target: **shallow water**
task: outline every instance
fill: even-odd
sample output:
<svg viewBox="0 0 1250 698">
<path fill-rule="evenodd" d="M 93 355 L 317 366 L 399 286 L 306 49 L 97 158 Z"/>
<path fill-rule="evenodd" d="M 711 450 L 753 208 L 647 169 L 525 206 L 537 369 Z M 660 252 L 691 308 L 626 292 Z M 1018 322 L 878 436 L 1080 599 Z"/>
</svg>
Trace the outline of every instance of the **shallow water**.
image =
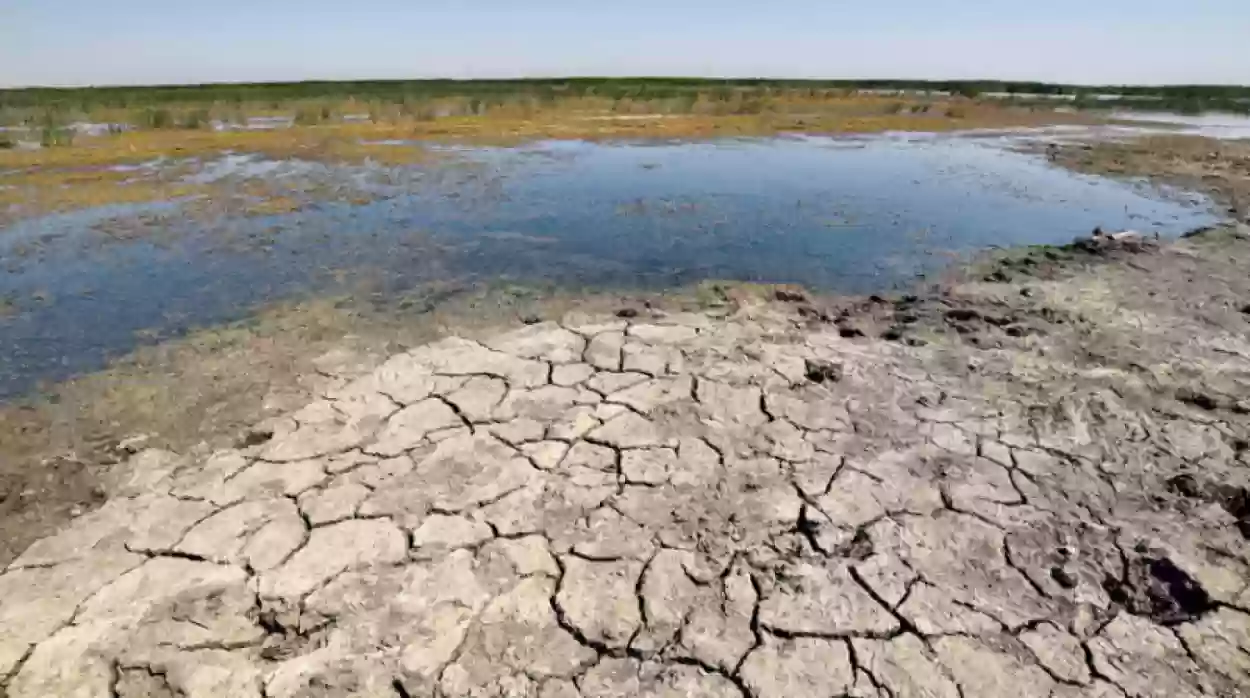
<svg viewBox="0 0 1250 698">
<path fill-rule="evenodd" d="M 0 397 L 19 394 L 46 380 L 94 369 L 153 335 L 172 336 L 193 327 L 244 317 L 255 305 L 296 297 L 367 289 L 382 301 L 430 283 L 465 285 L 503 281 L 588 287 L 674 287 L 709 278 L 798 283 L 824 291 L 869 292 L 905 287 L 956 258 L 991 246 L 1066 242 L 1099 226 L 1174 235 L 1214 220 L 1204 199 L 1154 198 L 1146 188 L 1069 173 L 987 139 L 893 137 L 868 138 L 775 138 L 693 143 L 542 143 L 520 148 L 447 148 L 452 163 L 375 170 L 388 184 L 373 184 L 378 199 L 366 204 L 324 203 L 287 215 L 221 219 L 208 224 L 173 215 L 177 205 L 114 207 L 25 221 L 0 233 L 0 299 L 7 299 L 11 317 L 0 316 Z M 91 227 L 120 214 L 164 215 L 151 225 L 156 234 L 117 241 Z M 233 157 L 203 171 L 265 177 L 307 168 L 305 164 L 254 162 Z M 372 183 L 369 171 L 344 167 L 337 176 Z"/>
<path fill-rule="evenodd" d="M 1172 130 L 1185 134 L 1220 139 L 1250 139 L 1250 115 L 1217 112 L 1189 115 L 1166 112 L 1145 112 L 1129 111 L 1114 113 L 1114 117 L 1120 120 L 1171 126 Z"/>
</svg>

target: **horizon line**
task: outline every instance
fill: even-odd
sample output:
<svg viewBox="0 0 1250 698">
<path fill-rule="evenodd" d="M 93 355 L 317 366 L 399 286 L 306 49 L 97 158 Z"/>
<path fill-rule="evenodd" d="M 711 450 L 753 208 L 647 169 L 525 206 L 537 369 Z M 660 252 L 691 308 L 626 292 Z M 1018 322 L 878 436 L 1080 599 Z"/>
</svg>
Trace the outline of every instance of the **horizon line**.
<svg viewBox="0 0 1250 698">
<path fill-rule="evenodd" d="M 747 81 L 809 83 L 873 83 L 972 84 L 983 83 L 1024 84 L 1053 87 L 1086 89 L 1095 88 L 1250 88 L 1250 84 L 1234 82 L 1109 83 L 1059 82 L 1031 79 L 989 78 L 955 78 L 863 77 L 859 78 L 829 77 L 704 76 L 698 75 L 661 75 L 562 75 L 486 77 L 343 78 L 307 78 L 287 80 L 225 80 L 200 82 L 144 83 L 44 84 L 0 85 L 0 91 L 39 90 L 143 89 L 320 84 L 449 82 L 453 83 L 516 82 L 549 82 L 591 80 L 614 81 L 644 81 L 649 80 L 729 82 Z"/>
</svg>

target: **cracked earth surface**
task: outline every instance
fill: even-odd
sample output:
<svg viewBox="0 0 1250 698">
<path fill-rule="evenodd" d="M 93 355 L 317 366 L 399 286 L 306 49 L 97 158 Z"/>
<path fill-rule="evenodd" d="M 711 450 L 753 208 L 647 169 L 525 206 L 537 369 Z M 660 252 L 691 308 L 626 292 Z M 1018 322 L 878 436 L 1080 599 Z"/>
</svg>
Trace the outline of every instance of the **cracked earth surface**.
<svg viewBox="0 0 1250 698">
<path fill-rule="evenodd" d="M 629 319 L 570 316 L 479 342 L 452 337 L 392 358 L 370 375 L 340 384 L 291 416 L 257 427 L 251 445 L 198 459 L 150 449 L 110 474 L 110 501 L 29 547 L 0 576 L 0 695 L 108 697 L 518 696 L 913 697 L 1237 696 L 1250 692 L 1250 504 L 1247 494 L 1250 375 L 1250 288 L 1244 273 L 1250 242 L 1195 241 L 1046 278 L 967 284 L 934 299 L 870 300 L 862 316 L 778 303 L 740 306 L 727 316 L 642 314 Z M 865 329 L 878 320 L 899 325 L 882 339 Z"/>
</svg>

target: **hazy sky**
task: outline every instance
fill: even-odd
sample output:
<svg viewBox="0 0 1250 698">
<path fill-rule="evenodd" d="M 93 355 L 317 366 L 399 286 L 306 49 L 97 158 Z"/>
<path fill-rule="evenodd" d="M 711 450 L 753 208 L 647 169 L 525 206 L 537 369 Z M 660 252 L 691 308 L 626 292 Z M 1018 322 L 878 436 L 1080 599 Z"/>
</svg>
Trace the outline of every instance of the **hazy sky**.
<svg viewBox="0 0 1250 698">
<path fill-rule="evenodd" d="M 566 0 L 209 0 L 0 0 L 0 85 L 69 85 L 370 78 L 583 75 L 652 75 L 960 78 L 981 77 L 1091 83 L 1209 82 L 1250 84 L 1250 0 L 887 0 L 766 2 L 762 0 L 632 0 L 608 3 Z"/>
</svg>

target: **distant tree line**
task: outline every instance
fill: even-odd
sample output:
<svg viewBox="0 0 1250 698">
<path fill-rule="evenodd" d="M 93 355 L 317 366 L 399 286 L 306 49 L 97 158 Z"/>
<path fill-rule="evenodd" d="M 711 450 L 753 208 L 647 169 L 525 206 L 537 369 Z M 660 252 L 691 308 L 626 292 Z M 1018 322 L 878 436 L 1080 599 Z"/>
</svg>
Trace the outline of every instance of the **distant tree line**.
<svg viewBox="0 0 1250 698">
<path fill-rule="evenodd" d="M 315 99 L 399 100 L 456 97 L 488 99 L 522 96 L 543 100 L 588 96 L 616 99 L 662 99 L 703 93 L 726 94 L 738 91 L 765 91 L 769 90 L 942 92 L 972 98 L 989 93 L 1004 94 L 1024 99 L 1064 95 L 1081 104 L 1169 109 L 1250 111 L 1250 86 L 1200 85 L 1136 86 L 1113 85 L 1097 86 L 1029 82 L 982 80 L 967 81 L 743 79 L 671 78 L 606 78 L 586 77 L 551 79 L 467 80 L 438 79 L 424 80 L 316 81 L 276 83 L 216 83 L 212 84 L 65 88 L 24 88 L 0 90 L 0 108 L 129 108 L 168 104 L 221 103 L 247 104 Z"/>
</svg>

